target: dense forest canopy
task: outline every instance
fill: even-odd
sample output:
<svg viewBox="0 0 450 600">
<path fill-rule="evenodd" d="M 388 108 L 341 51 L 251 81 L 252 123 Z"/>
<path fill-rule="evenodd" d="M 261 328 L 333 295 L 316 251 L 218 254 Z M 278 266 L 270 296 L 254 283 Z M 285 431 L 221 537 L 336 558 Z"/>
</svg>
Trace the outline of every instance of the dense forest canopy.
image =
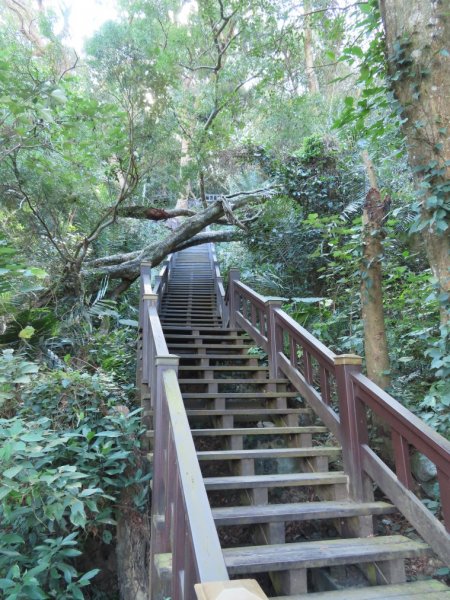
<svg viewBox="0 0 450 600">
<path fill-rule="evenodd" d="M 0 436 L 19 445 L 0 489 L 3 516 L 11 524 L 9 552 L 0 559 L 0 580 L 11 598 L 80 598 L 97 570 L 86 573 L 82 557 L 74 568 L 73 558 L 100 536 L 105 547 L 111 542 L 117 503 L 142 513 L 147 498 L 139 486 L 147 480 L 138 449 L 139 418 L 133 412 L 133 345 L 140 261 L 157 267 L 169 253 L 206 241 L 217 241 L 223 268 L 238 266 L 244 279 L 264 294 L 284 297 L 286 310 L 334 350 L 364 355 L 369 376 L 447 436 L 450 431 L 448 373 L 449 257 L 448 234 L 450 147 L 450 65 L 448 2 L 436 0 L 347 0 L 116 0 L 117 18 L 105 21 L 79 55 L 70 44 L 70 1 L 2 0 L 0 16 L 0 342 L 4 350 L 0 362 Z M 36 472 L 45 464 L 54 479 L 14 478 L 31 459 Z M 54 462 L 58 439 L 66 439 L 64 462 L 74 467 L 66 472 Z M 27 497 L 40 526 L 17 498 Z M 84 496 L 78 481 L 84 476 L 90 481 Z M 123 491 L 133 484 L 139 500 Z"/>
</svg>

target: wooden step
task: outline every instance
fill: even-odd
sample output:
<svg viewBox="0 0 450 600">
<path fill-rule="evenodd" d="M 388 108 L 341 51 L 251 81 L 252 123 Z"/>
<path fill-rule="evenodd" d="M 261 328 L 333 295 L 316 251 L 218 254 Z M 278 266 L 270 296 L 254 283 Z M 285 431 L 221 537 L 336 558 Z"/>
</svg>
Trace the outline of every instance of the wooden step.
<svg viewBox="0 0 450 600">
<path fill-rule="evenodd" d="M 236 460 L 259 459 L 301 458 L 321 456 L 332 456 L 340 454 L 342 448 L 334 447 L 330 447 L 319 446 L 315 447 L 289 448 L 269 449 L 239 450 L 209 451 L 201 451 L 197 452 L 198 461 L 221 461 Z M 153 454 L 149 452 L 148 456 L 151 461 L 153 458 Z"/>
<path fill-rule="evenodd" d="M 221 392 L 213 393 L 205 392 L 183 393 L 183 398 L 188 399 L 194 398 L 203 399 L 225 398 L 226 400 L 255 399 L 264 399 L 287 398 L 295 398 L 299 397 L 299 392 L 276 391 L 274 392 Z M 284 410 L 292 410 L 294 411 L 298 409 L 281 409 Z M 297 410 L 303 410 L 302 408 Z"/>
<path fill-rule="evenodd" d="M 298 595 L 273 597 L 272 600 L 411 600 L 421 600 L 426 597 L 426 600 L 450 600 L 450 588 L 444 584 L 435 580 L 430 579 L 424 580 L 392 585 L 382 585 L 369 587 L 322 592 L 303 594 Z"/>
<path fill-rule="evenodd" d="M 191 429 L 191 433 L 193 437 L 212 437 L 247 436 L 289 435 L 310 434 L 325 433 L 329 430 L 325 427 L 317 426 L 292 427 L 288 425 L 283 427 L 232 428 L 228 429 L 223 428 L 201 429 Z M 151 438 L 155 435 L 153 430 L 149 430 L 145 432 L 146 436 Z"/>
<path fill-rule="evenodd" d="M 315 447 L 287 448 L 239 450 L 207 451 L 201 451 L 197 452 L 198 461 L 215 461 L 219 460 L 223 461 L 234 460 L 259 459 L 299 458 L 313 457 L 318 456 L 333 456 L 341 454 L 341 448 L 335 447 L 319 446 Z"/>
<path fill-rule="evenodd" d="M 173 349 L 176 348 L 195 348 L 203 350 L 203 349 L 208 348 L 233 350 L 240 349 L 248 349 L 252 344 L 215 344 L 211 343 L 205 344 L 196 344 L 173 342 L 167 341 L 168 347 Z"/>
<path fill-rule="evenodd" d="M 205 487 L 208 491 L 264 488 L 287 487 L 318 486 L 340 484 L 347 484 L 348 479 L 344 472 L 322 472 L 320 473 L 271 474 L 263 475 L 229 476 L 219 477 L 210 477 L 204 478 Z"/>
<path fill-rule="evenodd" d="M 190 379 L 179 378 L 179 384 L 200 384 L 204 385 L 209 384 L 246 384 L 265 385 L 270 383 L 273 384 L 288 384 L 290 380 L 284 379 L 240 379 L 231 378 L 213 379 L 198 379 L 194 378 Z"/>
<path fill-rule="evenodd" d="M 374 537 L 324 540 L 307 542 L 231 548 L 222 550 L 230 574 L 237 574 L 309 568 L 327 567 L 339 565 L 372 562 L 416 557 L 429 554 L 431 550 L 427 544 L 415 541 L 400 535 Z"/>
<path fill-rule="evenodd" d="M 298 521 L 339 518 L 396 513 L 396 508 L 391 504 L 383 502 L 373 502 L 329 501 L 321 502 L 304 502 L 300 503 L 236 506 L 211 509 L 217 526 L 230 525 L 246 525 L 256 523 Z"/>
<path fill-rule="evenodd" d="M 238 361 L 259 360 L 259 355 L 245 354 L 194 354 L 179 354 L 180 358 L 189 360 L 190 359 L 205 359 L 212 360 Z"/>
<path fill-rule="evenodd" d="M 179 367 L 179 371 L 203 371 L 238 372 L 268 372 L 268 366 L 237 365 L 189 365 L 185 366 L 181 365 Z"/>
<path fill-rule="evenodd" d="M 225 436 L 242 435 L 246 436 L 253 435 L 288 435 L 325 433 L 329 430 L 325 427 L 320 426 L 292 427 L 287 426 L 285 427 L 267 427 L 245 428 L 233 428 L 227 429 L 223 428 L 201 429 L 192 429 L 191 432 L 194 437 L 197 436 L 203 437 L 210 436 L 216 437 L 221 436 Z"/>
<path fill-rule="evenodd" d="M 214 340 L 218 341 L 223 340 L 229 341 L 230 340 L 249 340 L 249 338 L 242 336 L 231 334 L 227 336 L 225 335 L 206 335 L 196 334 L 190 335 L 170 333 L 171 334 L 165 334 L 165 337 L 168 342 L 172 339 L 185 339 L 190 340 L 199 339 L 206 340 L 204 339 L 210 340 Z"/>
<path fill-rule="evenodd" d="M 263 417 L 278 416 L 291 415 L 310 414 L 311 409 L 307 408 L 293 409 L 270 409 L 236 409 L 230 408 L 228 409 L 187 409 L 186 412 L 189 417 L 219 417 L 223 416 L 244 417 L 248 417 L 248 420 L 259 420 Z"/>
<path fill-rule="evenodd" d="M 203 327 L 199 329 L 200 333 L 207 331 L 205 332 L 209 332 L 228 333 L 239 333 L 247 335 L 243 330 L 234 328 L 215 327 L 213 328 L 203 328 Z M 195 328 L 194 328 L 186 326 L 182 329 L 185 330 L 195 330 Z M 176 328 L 168 326 L 168 332 Z M 178 327 L 177 330 L 178 332 Z"/>
</svg>

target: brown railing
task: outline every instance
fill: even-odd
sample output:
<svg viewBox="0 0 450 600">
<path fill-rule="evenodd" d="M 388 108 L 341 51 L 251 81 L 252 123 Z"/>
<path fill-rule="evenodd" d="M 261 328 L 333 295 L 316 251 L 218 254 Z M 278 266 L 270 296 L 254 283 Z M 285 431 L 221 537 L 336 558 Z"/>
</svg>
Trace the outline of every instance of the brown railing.
<svg viewBox="0 0 450 600">
<path fill-rule="evenodd" d="M 168 596 L 175 600 L 193 600 L 196 596 L 193 585 L 213 581 L 228 581 L 228 576 L 209 504 L 177 378 L 178 357 L 169 354 L 157 310 L 161 295 L 167 284 L 170 268 L 170 262 L 163 267 L 155 287 L 161 294 L 156 294 L 152 291 L 149 266 L 144 264 L 141 270 L 140 328 L 142 333 L 139 356 L 138 375 L 144 411 L 144 422 L 148 427 L 153 420 L 154 435 L 153 446 L 152 511 L 150 558 L 151 562 L 151 600 L 160 600 Z"/>
<path fill-rule="evenodd" d="M 279 299 L 267 299 L 239 281 L 239 271 L 231 269 L 227 294 L 230 311 L 230 324 L 241 326 L 268 355 L 271 377 L 284 375 L 341 443 L 343 450 L 344 469 L 349 476 L 350 495 L 356 500 L 370 499 L 372 485 L 367 485 L 374 481 L 398 508 L 447 565 L 450 560 L 450 442 L 438 434 L 361 373 L 362 359 L 355 355 L 336 355 L 284 312 Z M 410 453 L 412 449 L 424 455 L 436 465 L 442 509 L 442 522 L 431 513 L 414 493 L 415 483 L 411 474 Z M 368 410 L 383 420 L 390 429 L 394 454 L 395 472 L 381 459 L 370 445 L 368 433 Z"/>
</svg>

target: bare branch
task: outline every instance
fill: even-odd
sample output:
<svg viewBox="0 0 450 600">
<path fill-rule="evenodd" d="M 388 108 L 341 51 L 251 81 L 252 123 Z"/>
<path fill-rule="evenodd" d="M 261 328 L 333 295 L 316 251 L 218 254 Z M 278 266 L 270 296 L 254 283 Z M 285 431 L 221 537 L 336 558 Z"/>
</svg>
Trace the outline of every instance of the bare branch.
<svg viewBox="0 0 450 600">
<path fill-rule="evenodd" d="M 19 190 L 26 203 L 34 216 L 41 225 L 45 232 L 46 236 L 54 247 L 60 256 L 65 262 L 71 259 L 70 258 L 67 252 L 63 247 L 63 242 L 61 246 L 57 243 L 45 221 L 42 217 L 39 212 L 34 206 L 28 194 L 23 186 L 22 178 L 17 163 L 17 159 L 16 155 L 11 156 L 11 161 L 13 166 L 13 170 Z"/>
</svg>

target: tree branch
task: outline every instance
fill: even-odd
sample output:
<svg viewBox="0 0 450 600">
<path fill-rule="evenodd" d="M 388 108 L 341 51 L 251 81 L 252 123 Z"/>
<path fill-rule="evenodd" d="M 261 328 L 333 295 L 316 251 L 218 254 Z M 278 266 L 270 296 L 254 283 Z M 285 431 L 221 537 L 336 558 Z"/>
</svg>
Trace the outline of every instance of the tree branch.
<svg viewBox="0 0 450 600">
<path fill-rule="evenodd" d="M 155 221 L 164 220 L 181 216 L 192 216 L 196 214 L 194 211 L 186 209 L 173 209 L 169 210 L 148 206 L 122 206 L 116 210 L 117 217 L 127 218 L 144 219 Z"/>
</svg>

